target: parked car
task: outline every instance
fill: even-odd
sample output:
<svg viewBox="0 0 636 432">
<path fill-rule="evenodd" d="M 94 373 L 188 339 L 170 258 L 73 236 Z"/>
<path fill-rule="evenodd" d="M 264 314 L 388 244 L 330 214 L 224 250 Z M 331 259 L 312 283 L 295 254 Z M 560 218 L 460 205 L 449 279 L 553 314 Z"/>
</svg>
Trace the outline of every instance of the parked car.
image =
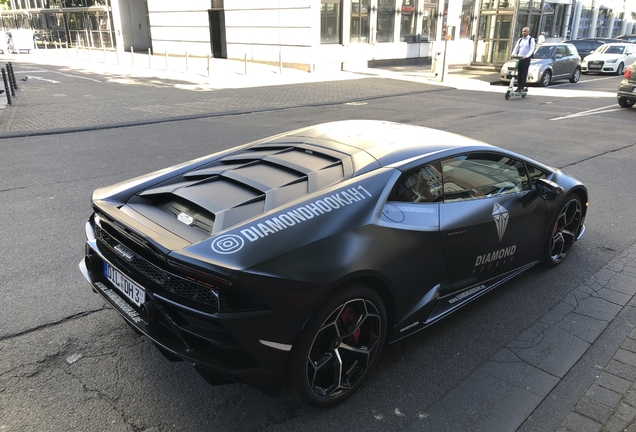
<svg viewBox="0 0 636 432">
<path fill-rule="evenodd" d="M 636 34 L 624 34 L 616 37 L 616 39 L 622 40 L 631 43 L 636 43 Z"/>
<path fill-rule="evenodd" d="M 307 404 L 323 408 L 342 402 L 360 387 L 380 357 L 383 346 L 420 331 L 538 263 L 554 268 L 564 261 L 583 232 L 589 193 L 584 185 L 566 173 L 517 154 L 469 138 L 434 129 L 381 121 L 351 120 L 306 127 L 233 148 L 95 191 L 92 197 L 93 212 L 85 226 L 87 242 L 80 270 L 92 287 L 133 329 L 149 338 L 168 359 L 189 361 L 210 383 L 242 382 L 274 395 L 284 382 Z"/>
<path fill-rule="evenodd" d="M 606 42 L 599 40 L 577 39 L 579 40 L 568 40 L 563 43 L 571 44 L 575 46 L 579 55 L 582 60 L 588 55 L 595 51 L 599 47 L 601 46 Z"/>
<path fill-rule="evenodd" d="M 537 48 L 532 57 L 528 72 L 527 83 L 538 84 L 542 86 L 547 86 L 552 81 L 567 79 L 572 83 L 579 82 L 581 71 L 581 60 L 579 55 L 575 46 L 571 44 L 561 43 L 544 43 Z M 505 63 L 502 67 L 500 73 L 500 81 L 505 84 L 509 83 L 514 72 L 516 60 L 514 59 Z"/>
<path fill-rule="evenodd" d="M 631 65 L 636 59 L 636 45 L 629 43 L 609 43 L 601 46 L 593 53 L 586 57 L 581 64 L 582 73 L 612 73 L 618 75 L 622 74 L 626 65 Z"/>
<path fill-rule="evenodd" d="M 619 105 L 624 108 L 631 108 L 636 102 L 636 61 L 624 71 L 623 79 L 620 83 L 618 88 L 617 95 Z"/>
</svg>

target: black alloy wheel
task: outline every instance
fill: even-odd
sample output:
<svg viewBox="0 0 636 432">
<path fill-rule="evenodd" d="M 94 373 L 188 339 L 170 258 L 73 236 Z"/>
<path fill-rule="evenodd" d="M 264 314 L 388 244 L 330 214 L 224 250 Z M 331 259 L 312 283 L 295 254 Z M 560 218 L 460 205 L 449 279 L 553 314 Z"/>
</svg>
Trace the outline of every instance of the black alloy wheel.
<svg viewBox="0 0 636 432">
<path fill-rule="evenodd" d="M 581 74 L 581 70 L 578 66 L 573 73 L 571 78 L 569 80 L 570 83 L 577 83 L 580 79 Z"/>
<path fill-rule="evenodd" d="M 385 308 L 379 294 L 362 283 L 352 283 L 341 288 L 329 295 L 317 310 L 301 333 L 297 342 L 292 349 L 288 379 L 288 384 L 303 402 L 317 408 L 324 408 L 340 403 L 353 394 L 362 384 L 377 361 L 385 341 L 387 324 Z"/>
<path fill-rule="evenodd" d="M 542 258 L 542 262 L 547 265 L 552 267 L 561 263 L 567 256 L 570 252 L 579 233 L 583 220 L 582 203 L 581 199 L 578 195 L 574 194 L 565 198 L 565 203 L 561 208 L 557 217 L 551 226 Z"/>
<path fill-rule="evenodd" d="M 628 99 L 624 97 L 618 97 L 618 103 L 621 107 L 626 108 L 630 108 L 636 103 L 636 99 Z"/>
<path fill-rule="evenodd" d="M 551 71 L 547 70 L 546 70 L 542 76 L 541 80 L 540 82 L 541 86 L 546 87 L 549 85 L 552 77 L 552 75 Z"/>
</svg>

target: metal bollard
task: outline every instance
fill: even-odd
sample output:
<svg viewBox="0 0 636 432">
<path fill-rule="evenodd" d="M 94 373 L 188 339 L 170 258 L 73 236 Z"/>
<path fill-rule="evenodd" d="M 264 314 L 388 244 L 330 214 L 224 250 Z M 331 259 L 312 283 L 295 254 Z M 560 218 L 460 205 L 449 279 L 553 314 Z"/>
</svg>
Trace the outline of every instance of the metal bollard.
<svg viewBox="0 0 636 432">
<path fill-rule="evenodd" d="M 1 71 L 3 79 L 5 89 L 5 93 L 7 98 L 7 102 L 9 105 L 13 105 L 10 94 L 9 89 L 6 71 L 5 72 L 5 68 L 1 68 Z"/>
<path fill-rule="evenodd" d="M 148 66 L 150 70 L 152 68 L 151 57 L 151 50 L 152 49 L 148 48 L 148 54 L 149 62 L 149 66 Z"/>
<path fill-rule="evenodd" d="M 244 75 L 247 75 L 247 55 L 245 52 L 244 57 Z"/>
<path fill-rule="evenodd" d="M 15 97 L 14 82 L 14 80 L 11 74 L 10 67 L 9 69 L 8 63 L 5 68 L 8 80 L 9 88 L 10 91 L 12 96 Z"/>
<path fill-rule="evenodd" d="M 16 80 L 14 71 L 13 66 L 11 62 L 8 62 L 7 67 L 9 74 L 10 78 L 11 76 L 10 82 L 12 79 L 13 83 L 13 88 L 16 90 L 18 90 L 17 80 Z"/>
<path fill-rule="evenodd" d="M 134 55 L 133 46 L 131 46 L 130 48 L 132 63 L 133 68 L 134 66 Z"/>
<path fill-rule="evenodd" d="M 211 56 L 208 52 L 207 61 L 207 76 L 210 77 L 211 67 Z"/>
</svg>

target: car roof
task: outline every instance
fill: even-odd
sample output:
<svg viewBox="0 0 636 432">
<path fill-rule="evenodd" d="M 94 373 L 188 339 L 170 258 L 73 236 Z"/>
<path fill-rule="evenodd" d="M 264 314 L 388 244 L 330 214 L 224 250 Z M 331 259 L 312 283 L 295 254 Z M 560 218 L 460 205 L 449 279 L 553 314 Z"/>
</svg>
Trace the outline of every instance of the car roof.
<svg viewBox="0 0 636 432">
<path fill-rule="evenodd" d="M 421 126 L 371 120 L 345 120 L 321 124 L 297 130 L 284 135 L 284 141 L 295 141 L 316 145 L 330 147 L 346 152 L 353 156 L 362 151 L 373 157 L 382 166 L 392 165 L 398 162 L 454 148 L 481 145 L 492 146 L 476 140 L 441 130 Z M 266 142 L 271 144 L 280 138 Z"/>
</svg>

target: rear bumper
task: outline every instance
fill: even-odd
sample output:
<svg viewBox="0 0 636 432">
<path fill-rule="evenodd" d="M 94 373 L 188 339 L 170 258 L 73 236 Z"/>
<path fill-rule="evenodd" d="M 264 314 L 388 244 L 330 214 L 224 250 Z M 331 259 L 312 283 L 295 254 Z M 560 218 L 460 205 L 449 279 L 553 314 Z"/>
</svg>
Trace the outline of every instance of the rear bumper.
<svg viewBox="0 0 636 432">
<path fill-rule="evenodd" d="M 285 365 L 294 340 L 300 329 L 279 313 L 271 310 L 212 312 L 204 308 L 198 309 L 190 304 L 179 303 L 178 298 L 168 296 L 145 281 L 133 281 L 144 287 L 147 300 L 142 309 L 130 301 L 105 276 L 102 270 L 104 261 L 118 267 L 102 254 L 96 241 L 91 238 L 92 227 L 87 223 L 87 233 L 86 258 L 79 263 L 80 271 L 95 291 L 137 331 L 150 339 L 166 357 L 173 361 L 189 361 L 207 381 L 213 384 L 223 384 L 229 382 L 240 382 L 253 386 L 267 394 L 278 394 L 283 381 Z"/>
<path fill-rule="evenodd" d="M 631 83 L 625 78 L 619 85 L 617 92 L 617 97 L 624 97 L 632 100 L 636 100 L 636 82 Z"/>
</svg>

